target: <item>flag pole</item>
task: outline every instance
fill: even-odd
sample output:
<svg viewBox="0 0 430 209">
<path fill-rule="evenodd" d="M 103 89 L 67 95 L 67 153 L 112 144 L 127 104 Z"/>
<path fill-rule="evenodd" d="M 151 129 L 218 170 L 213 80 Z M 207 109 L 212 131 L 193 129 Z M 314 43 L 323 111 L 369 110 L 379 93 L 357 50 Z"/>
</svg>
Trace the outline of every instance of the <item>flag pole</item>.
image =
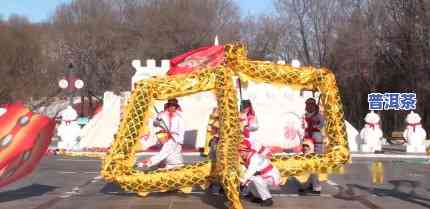
<svg viewBox="0 0 430 209">
<path fill-rule="evenodd" d="M 241 80 L 239 76 L 238 80 L 238 84 L 239 90 L 240 101 L 242 102 L 243 98 L 242 93 L 242 89 Z"/>
<path fill-rule="evenodd" d="M 160 120 L 162 124 L 162 126 L 165 126 L 161 128 L 163 128 L 168 132 L 170 133 L 170 131 L 167 125 L 163 119 L 161 117 Z M 158 116 L 159 112 L 160 113 L 156 107 L 154 105 L 154 109 Z"/>
</svg>

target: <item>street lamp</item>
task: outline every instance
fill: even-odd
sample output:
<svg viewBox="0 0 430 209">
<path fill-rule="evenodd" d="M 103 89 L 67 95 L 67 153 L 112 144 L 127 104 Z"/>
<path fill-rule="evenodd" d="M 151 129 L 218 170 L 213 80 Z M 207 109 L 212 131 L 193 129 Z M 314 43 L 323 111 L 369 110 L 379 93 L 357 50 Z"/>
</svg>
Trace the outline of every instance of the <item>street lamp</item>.
<svg viewBox="0 0 430 209">
<path fill-rule="evenodd" d="M 69 95 L 69 105 L 72 106 L 73 106 L 73 99 L 74 93 L 78 90 L 83 88 L 85 84 L 78 76 L 76 70 L 73 66 L 73 64 L 69 64 L 65 74 L 66 74 L 65 78 L 61 79 L 58 84 L 61 89 L 66 89 Z"/>
</svg>

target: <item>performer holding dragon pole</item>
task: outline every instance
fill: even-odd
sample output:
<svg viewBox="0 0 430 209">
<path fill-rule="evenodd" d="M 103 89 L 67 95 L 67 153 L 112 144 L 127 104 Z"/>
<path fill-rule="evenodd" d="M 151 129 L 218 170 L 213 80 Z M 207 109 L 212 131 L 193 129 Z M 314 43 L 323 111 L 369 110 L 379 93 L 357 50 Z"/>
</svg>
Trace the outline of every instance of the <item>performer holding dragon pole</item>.
<svg viewBox="0 0 430 209">
<path fill-rule="evenodd" d="M 264 146 L 258 142 L 252 137 L 250 133 L 258 130 L 258 125 L 255 113 L 249 100 L 243 100 L 241 106 L 240 119 L 243 137 L 242 143 L 246 144 L 249 148 L 262 155 L 266 157 L 271 158 L 272 157 L 272 153 L 270 148 Z M 210 126 L 212 133 L 213 138 L 210 141 L 210 147 L 211 147 L 209 155 L 212 160 L 216 158 L 215 154 L 216 152 L 216 148 L 219 138 L 219 120 L 218 116 L 212 117 L 214 121 L 213 120 Z M 212 115 L 218 115 L 217 108 L 214 108 L 212 114 Z"/>
<path fill-rule="evenodd" d="M 306 103 L 305 109 L 306 113 L 305 114 L 305 135 L 304 137 L 305 143 L 308 149 L 304 149 L 304 154 L 314 152 L 318 154 L 324 154 L 324 144 L 323 142 L 324 138 L 322 132 L 324 125 L 324 118 L 320 112 L 319 107 L 315 99 L 310 98 L 305 101 L 305 105 Z M 316 195 L 319 195 L 321 191 L 321 185 L 319 181 L 319 177 L 317 173 L 312 173 L 309 177 L 308 181 L 303 185 L 301 189 L 299 189 L 299 193 L 304 194 L 309 192 Z"/>
<path fill-rule="evenodd" d="M 243 100 L 241 105 L 240 118 L 241 125 L 242 129 L 243 139 L 241 143 L 243 147 L 245 147 L 255 153 L 263 156 L 269 158 L 273 157 L 270 148 L 264 146 L 259 143 L 255 140 L 250 138 L 250 133 L 257 130 L 258 126 L 255 114 L 250 101 L 248 100 Z M 219 124 L 218 109 L 214 108 L 212 113 L 210 117 L 213 121 L 211 122 L 210 127 L 212 138 L 210 141 L 210 149 L 209 156 L 212 161 L 216 161 L 216 149 L 219 139 Z M 210 187 L 213 193 L 218 193 L 223 190 L 216 184 L 211 184 Z M 243 193 L 248 193 L 247 190 Z"/>
<path fill-rule="evenodd" d="M 256 116 L 250 100 L 242 100 L 241 105 L 241 109 L 239 117 L 240 117 L 241 126 L 243 131 L 243 135 L 246 139 L 251 137 L 251 132 L 257 131 L 258 129 L 258 124 Z"/>
<path fill-rule="evenodd" d="M 164 107 L 164 111 L 160 112 L 157 116 L 153 123 L 154 126 L 160 128 L 156 135 L 157 135 L 158 141 L 162 146 L 160 152 L 153 156 L 138 163 L 136 167 L 143 168 L 152 167 L 157 166 L 162 168 L 161 163 L 165 164 L 164 168 L 168 169 L 178 167 L 183 165 L 182 146 L 184 139 L 184 120 L 179 111 L 180 107 L 177 99 L 169 99 Z"/>
<path fill-rule="evenodd" d="M 311 140 L 314 145 L 314 151 L 319 154 L 320 154 L 324 153 L 323 146 L 323 142 L 324 138 L 322 132 L 323 127 L 325 122 L 323 117 L 319 110 L 319 107 L 315 99 L 311 98 L 310 98 L 306 100 L 305 112 L 306 111 L 304 119 L 305 119 L 305 137 L 304 135 L 305 140 Z"/>
<path fill-rule="evenodd" d="M 271 158 L 272 154 L 271 149 L 262 145 L 252 136 L 252 132 L 257 131 L 259 127 L 256 115 L 252 106 L 252 104 L 250 100 L 243 100 L 241 104 L 240 119 L 242 129 L 243 137 L 243 143 L 246 143 L 248 147 L 258 153 L 266 157 Z"/>
</svg>

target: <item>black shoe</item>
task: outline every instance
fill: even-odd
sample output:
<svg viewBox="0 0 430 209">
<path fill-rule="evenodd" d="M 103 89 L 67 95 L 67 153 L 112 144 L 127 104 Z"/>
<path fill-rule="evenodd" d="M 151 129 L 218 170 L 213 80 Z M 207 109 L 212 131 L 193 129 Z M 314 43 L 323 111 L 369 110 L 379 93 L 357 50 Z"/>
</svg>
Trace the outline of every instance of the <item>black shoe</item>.
<svg viewBox="0 0 430 209">
<path fill-rule="evenodd" d="M 311 195 L 320 196 L 321 192 L 319 191 L 315 191 L 313 190 L 308 193 Z"/>
<path fill-rule="evenodd" d="M 308 187 L 304 189 L 302 188 L 301 187 L 298 191 L 298 193 L 303 194 L 309 192 L 313 190 L 312 187 Z"/>
<path fill-rule="evenodd" d="M 251 199 L 252 197 L 253 196 L 249 193 L 245 195 L 243 195 L 243 198 L 247 199 Z"/>
<path fill-rule="evenodd" d="M 268 198 L 270 199 L 262 200 L 263 201 L 259 204 L 264 207 L 268 207 L 273 205 L 273 201 L 272 198 Z"/>
<path fill-rule="evenodd" d="M 218 190 L 219 195 L 225 195 L 225 191 L 224 191 L 223 187 L 220 187 L 219 192 Z"/>
<path fill-rule="evenodd" d="M 261 203 L 264 201 L 262 199 L 257 197 L 251 196 L 250 199 L 251 202 L 256 203 Z"/>
<path fill-rule="evenodd" d="M 225 195 L 224 189 L 221 186 L 217 185 L 218 186 L 220 187 L 217 189 L 212 188 L 216 185 L 214 184 L 211 184 L 208 189 L 208 192 L 213 195 Z"/>
</svg>

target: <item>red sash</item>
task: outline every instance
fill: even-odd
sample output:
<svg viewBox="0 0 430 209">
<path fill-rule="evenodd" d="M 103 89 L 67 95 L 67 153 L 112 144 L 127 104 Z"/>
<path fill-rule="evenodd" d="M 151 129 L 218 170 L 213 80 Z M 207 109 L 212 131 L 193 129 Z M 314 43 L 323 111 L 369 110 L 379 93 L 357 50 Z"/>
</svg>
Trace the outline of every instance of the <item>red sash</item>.
<svg viewBox="0 0 430 209">
<path fill-rule="evenodd" d="M 313 132 L 320 132 L 320 128 L 315 128 L 312 126 L 320 124 L 319 123 L 319 121 L 315 121 L 313 120 L 313 116 L 310 117 L 305 117 L 305 121 L 307 125 L 307 128 L 305 128 L 305 132 L 308 137 L 311 137 Z"/>
<path fill-rule="evenodd" d="M 412 126 L 413 128 L 414 133 L 415 131 L 415 127 L 421 125 L 421 123 L 417 123 L 411 124 L 408 123 L 408 126 Z"/>
<path fill-rule="evenodd" d="M 372 129 L 375 129 L 376 126 L 378 126 L 378 124 L 372 123 L 367 123 L 366 121 L 366 125 L 370 126 Z"/>
<path fill-rule="evenodd" d="M 265 168 L 260 171 L 260 175 L 264 175 L 271 171 L 273 168 L 273 167 L 270 163 L 269 165 L 265 167 Z"/>
<path fill-rule="evenodd" d="M 246 157 L 245 162 L 246 167 L 250 166 L 249 165 L 250 160 L 254 154 L 256 152 L 252 151 L 251 151 L 249 155 Z"/>
</svg>

